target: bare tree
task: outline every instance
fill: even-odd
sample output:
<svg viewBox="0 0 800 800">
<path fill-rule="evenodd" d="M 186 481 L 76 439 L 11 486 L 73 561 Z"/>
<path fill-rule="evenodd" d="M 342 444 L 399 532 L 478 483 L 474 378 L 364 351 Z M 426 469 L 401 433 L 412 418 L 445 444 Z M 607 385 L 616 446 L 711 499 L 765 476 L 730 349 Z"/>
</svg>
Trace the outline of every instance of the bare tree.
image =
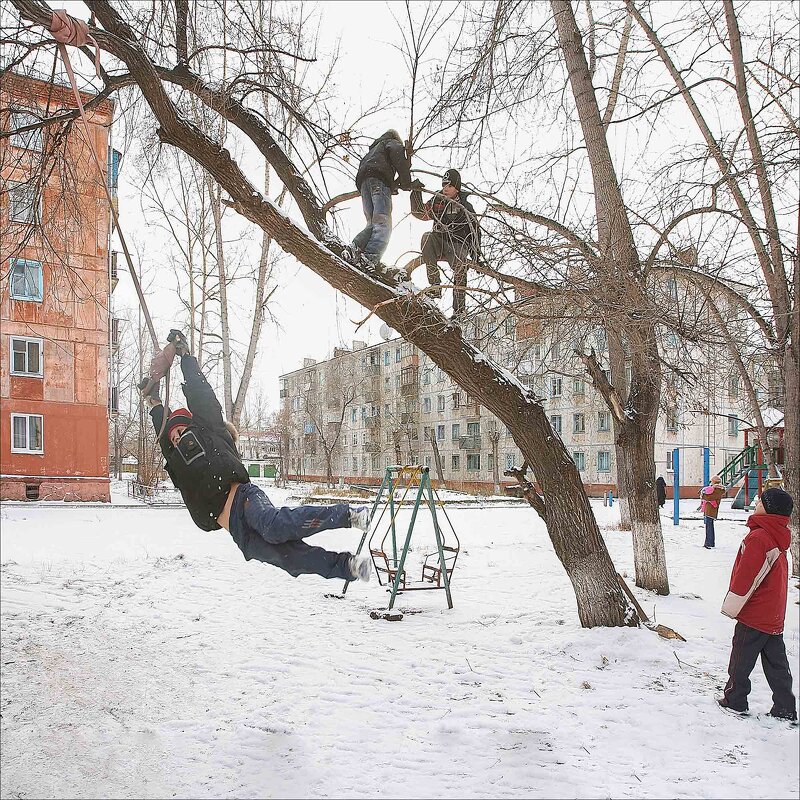
<svg viewBox="0 0 800 800">
<path fill-rule="evenodd" d="M 125 18 L 111 3 L 98 1 L 88 3 L 102 27 L 90 26 L 102 50 L 125 66 L 130 83 L 135 81 L 158 123 L 159 140 L 189 154 L 209 172 L 228 194 L 227 204 L 271 235 L 276 243 L 330 283 L 376 313 L 405 338 L 427 353 L 432 360 L 506 424 L 524 455 L 533 465 L 545 496 L 547 528 L 556 551 L 575 589 L 579 616 L 583 626 L 633 624 L 636 620 L 619 588 L 615 572 L 577 472 L 561 442 L 553 435 L 539 400 L 508 373 L 470 345 L 460 331 L 431 304 L 395 285 L 355 268 L 337 257 L 344 245 L 326 225 L 318 195 L 260 118 L 244 105 L 244 97 L 231 86 L 224 91 L 209 85 L 206 77 L 193 71 L 192 56 L 175 68 L 164 65 L 173 55 L 169 48 L 142 38 L 142 19 Z M 299 227 L 252 185 L 230 153 L 181 116 L 171 95 L 176 87 L 201 99 L 208 110 L 224 117 L 241 131 L 271 165 L 292 196 L 308 230 Z M 28 19 L 46 25 L 50 13 L 34 0 L 12 0 L 16 8 Z M 168 38 L 166 27 L 162 39 Z"/>
</svg>

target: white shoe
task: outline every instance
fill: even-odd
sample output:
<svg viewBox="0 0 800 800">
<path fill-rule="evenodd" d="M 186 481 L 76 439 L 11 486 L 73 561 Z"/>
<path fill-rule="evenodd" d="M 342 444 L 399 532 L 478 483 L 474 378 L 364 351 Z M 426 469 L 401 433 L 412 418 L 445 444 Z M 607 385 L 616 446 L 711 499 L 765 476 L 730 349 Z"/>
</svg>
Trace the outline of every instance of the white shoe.
<svg viewBox="0 0 800 800">
<path fill-rule="evenodd" d="M 349 563 L 349 567 L 354 580 L 360 580 L 364 582 L 369 582 L 371 574 L 371 559 L 366 556 L 351 556 Z"/>
<path fill-rule="evenodd" d="M 353 528 L 357 528 L 363 531 L 367 531 L 369 524 L 369 510 L 367 506 L 362 506 L 358 507 L 350 507 L 350 526 Z"/>
</svg>

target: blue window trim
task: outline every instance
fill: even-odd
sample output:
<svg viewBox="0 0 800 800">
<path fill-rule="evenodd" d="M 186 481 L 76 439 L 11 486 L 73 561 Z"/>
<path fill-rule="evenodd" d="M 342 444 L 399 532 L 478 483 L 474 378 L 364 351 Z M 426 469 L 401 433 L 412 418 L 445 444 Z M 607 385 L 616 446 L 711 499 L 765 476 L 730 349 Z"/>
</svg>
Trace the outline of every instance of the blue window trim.
<svg viewBox="0 0 800 800">
<path fill-rule="evenodd" d="M 10 299 L 26 302 L 37 302 L 41 303 L 43 300 L 43 266 L 42 262 L 38 261 L 16 258 L 9 259 L 9 293 Z M 14 269 L 19 265 L 25 267 L 34 266 L 38 267 L 38 297 L 24 296 L 13 295 L 13 275 Z"/>
</svg>

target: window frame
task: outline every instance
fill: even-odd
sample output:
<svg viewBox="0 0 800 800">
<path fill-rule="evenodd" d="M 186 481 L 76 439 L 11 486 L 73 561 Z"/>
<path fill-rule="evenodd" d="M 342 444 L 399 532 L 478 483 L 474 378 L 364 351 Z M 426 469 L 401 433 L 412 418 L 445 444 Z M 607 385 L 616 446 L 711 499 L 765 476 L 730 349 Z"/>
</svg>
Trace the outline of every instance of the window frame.
<svg viewBox="0 0 800 800">
<path fill-rule="evenodd" d="M 473 472 L 480 472 L 481 468 L 481 453 L 468 453 L 466 461 L 466 471 Z M 470 459 L 472 459 L 474 465 L 477 458 L 477 465 L 470 467 Z"/>
<path fill-rule="evenodd" d="M 10 415 L 11 435 L 10 439 L 11 449 L 11 453 L 39 455 L 44 455 L 44 419 L 43 414 L 11 412 Z M 37 450 L 29 448 L 30 440 L 30 418 L 37 418 L 40 420 L 41 442 L 41 449 Z M 26 448 L 21 448 L 14 445 L 14 420 L 18 418 L 26 421 L 25 435 L 26 443 Z"/>
<path fill-rule="evenodd" d="M 597 473 L 611 473 L 611 452 L 607 450 L 602 450 L 598 451 L 597 458 Z M 607 462 L 605 467 L 601 467 L 601 456 L 605 456 Z"/>
<path fill-rule="evenodd" d="M 549 418 L 549 422 L 551 427 L 556 434 L 561 435 L 563 431 L 563 419 L 561 414 L 551 414 Z"/>
<path fill-rule="evenodd" d="M 597 428 L 598 432 L 611 432 L 611 416 L 610 411 L 598 411 L 598 419 Z M 601 420 L 605 422 L 605 426 Z"/>
<path fill-rule="evenodd" d="M 43 379 L 44 353 L 44 339 L 37 337 L 31 337 L 9 334 L 9 375 L 17 377 L 26 377 Z M 14 365 L 14 355 L 15 351 L 13 346 L 15 341 L 25 342 L 26 344 L 35 343 L 39 345 L 39 372 L 33 372 L 29 371 L 21 372 L 16 371 Z M 25 351 L 26 365 L 27 365 L 29 354 L 27 345 Z"/>
<path fill-rule="evenodd" d="M 36 186 L 32 185 L 30 181 L 18 181 L 11 180 L 7 181 L 9 202 L 8 208 L 9 222 L 16 224 L 23 225 L 37 226 L 41 224 L 43 209 L 43 200 L 42 193 L 36 194 Z M 32 219 L 23 219 L 13 216 L 14 208 L 13 192 L 21 187 L 33 189 L 33 198 L 36 202 L 28 206 L 33 209 Z"/>
<path fill-rule="evenodd" d="M 585 414 L 581 412 L 573 412 L 573 433 L 578 435 L 585 434 L 586 430 L 586 425 Z"/>
<path fill-rule="evenodd" d="M 576 468 L 579 472 L 586 472 L 586 464 L 585 451 L 572 451 L 572 459 L 575 464 Z"/>
<path fill-rule="evenodd" d="M 44 131 L 42 127 L 23 133 L 15 133 L 11 135 L 9 143 L 11 147 L 26 150 L 30 152 L 42 153 L 44 149 Z M 11 109 L 10 120 L 11 131 L 29 124 L 38 123 L 42 123 L 42 118 L 31 109 L 17 107 Z M 30 138 L 38 138 L 38 146 L 30 146 Z M 21 122 L 17 121 L 17 117 L 25 117 L 29 118 L 30 122 Z M 20 137 L 27 137 L 27 141 L 24 143 L 19 142 Z"/>
<path fill-rule="evenodd" d="M 16 301 L 41 303 L 43 300 L 43 262 L 34 260 L 19 258 L 11 258 L 9 261 L 9 298 Z M 38 267 L 37 281 L 38 289 L 38 296 L 24 295 L 14 295 L 14 270 L 21 265 L 24 270 L 32 266 Z"/>
</svg>

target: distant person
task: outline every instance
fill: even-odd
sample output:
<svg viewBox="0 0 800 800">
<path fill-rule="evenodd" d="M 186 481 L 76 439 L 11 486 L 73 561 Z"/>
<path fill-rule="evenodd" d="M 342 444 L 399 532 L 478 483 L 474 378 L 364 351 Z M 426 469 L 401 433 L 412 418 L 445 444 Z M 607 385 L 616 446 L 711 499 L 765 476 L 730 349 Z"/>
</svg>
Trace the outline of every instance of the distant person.
<svg viewBox="0 0 800 800">
<path fill-rule="evenodd" d="M 750 531 L 742 542 L 733 567 L 729 589 L 722 606 L 722 613 L 737 620 L 735 628 L 724 696 L 718 700 L 719 706 L 740 713 L 748 712 L 748 696 L 751 688 L 750 675 L 760 655 L 765 676 L 772 691 L 771 716 L 789 720 L 797 720 L 796 700 L 792 690 L 792 678 L 783 636 L 787 598 L 788 564 L 786 552 L 790 545 L 789 519 L 793 508 L 793 498 L 780 488 L 774 487 L 764 492 L 746 523 Z"/>
<path fill-rule="evenodd" d="M 410 163 L 398 131 L 390 129 L 373 141 L 359 165 L 356 177 L 356 187 L 361 194 L 363 209 L 367 224 L 365 228 L 355 236 L 352 243 L 342 254 L 345 259 L 356 265 L 364 257 L 374 265 L 378 264 L 388 245 L 392 227 L 392 195 L 397 193 L 399 188 L 406 191 L 411 189 Z"/>
<path fill-rule="evenodd" d="M 714 524 L 719 512 L 720 503 L 726 492 L 722 484 L 721 478 L 717 475 L 711 478 L 710 484 L 702 489 L 700 494 L 701 502 L 701 509 L 704 516 L 705 526 L 705 539 L 704 548 L 711 549 L 715 547 L 715 529 Z"/>
<path fill-rule="evenodd" d="M 439 261 L 447 261 L 453 272 L 453 316 L 462 316 L 465 312 L 465 291 L 467 284 L 468 263 L 478 258 L 480 246 L 480 231 L 475 210 L 468 199 L 469 195 L 462 190 L 461 176 L 458 170 L 450 168 L 443 174 L 441 191 L 435 193 L 431 199 L 423 203 L 420 182 L 414 181 L 411 194 L 411 213 L 415 218 L 425 221 L 433 221 L 433 230 L 423 235 L 421 243 L 421 255 L 426 267 L 429 284 L 433 288 L 427 293 L 433 297 L 441 297 Z"/>
<path fill-rule="evenodd" d="M 665 504 L 666 500 L 666 482 L 663 476 L 658 476 L 656 483 L 656 490 L 658 503 L 659 507 L 663 508 Z"/>
<path fill-rule="evenodd" d="M 169 345 L 153 360 L 157 367 L 142 394 L 152 407 L 150 413 L 166 463 L 165 468 L 182 497 L 197 527 L 205 531 L 227 529 L 247 560 L 255 559 L 276 566 L 294 576 L 309 574 L 348 580 L 369 580 L 371 566 L 369 557 L 357 557 L 348 552 L 333 552 L 309 545 L 303 540 L 321 531 L 351 527 L 367 530 L 369 509 L 343 504 L 276 508 L 262 490 L 252 482 L 235 445 L 236 429 L 223 419 L 221 405 L 192 355 L 184 336 L 178 331 L 170 331 Z M 177 353 L 184 379 L 183 390 L 189 406 L 170 412 L 164 425 L 164 408 L 158 393 L 160 379 Z"/>
</svg>

